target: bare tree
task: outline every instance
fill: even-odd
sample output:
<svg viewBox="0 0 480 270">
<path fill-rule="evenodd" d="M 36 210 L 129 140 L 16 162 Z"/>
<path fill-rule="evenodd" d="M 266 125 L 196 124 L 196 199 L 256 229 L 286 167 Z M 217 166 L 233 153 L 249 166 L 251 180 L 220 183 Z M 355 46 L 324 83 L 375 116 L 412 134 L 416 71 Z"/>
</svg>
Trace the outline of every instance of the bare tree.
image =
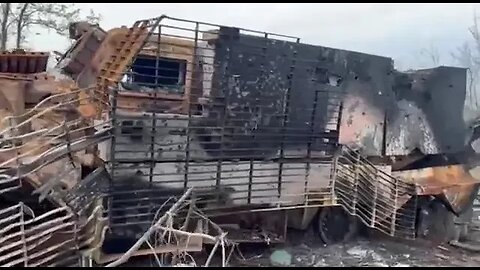
<svg viewBox="0 0 480 270">
<path fill-rule="evenodd" d="M 80 20 L 80 9 L 76 8 L 74 4 L 54 3 L 17 3 L 13 4 L 7 3 L 2 4 L 1 31 L 1 47 L 4 50 L 8 41 L 13 33 L 15 37 L 15 47 L 20 48 L 26 39 L 32 27 L 37 26 L 50 30 L 54 30 L 61 35 L 68 35 L 68 23 Z M 90 14 L 84 19 L 92 23 L 98 23 L 101 17 L 90 10 Z M 9 28 L 14 25 L 14 29 Z"/>
<path fill-rule="evenodd" d="M 7 42 L 8 37 L 8 33 L 7 33 L 9 25 L 10 25 L 9 19 L 9 15 L 11 11 L 11 3 L 2 3 L 1 6 L 1 30 L 0 28 L 1 34 L 0 32 L 1 37 L 0 42 L 0 49 L 5 51 Z"/>
<path fill-rule="evenodd" d="M 474 12 L 474 24 L 468 29 L 471 35 L 472 40 L 466 42 L 461 46 L 454 52 L 453 51 L 452 56 L 459 65 L 468 69 L 468 96 L 469 106 L 474 108 L 475 110 L 479 110 L 478 104 L 477 93 L 480 76 L 480 32 L 478 18 L 476 12 Z"/>
<path fill-rule="evenodd" d="M 422 55 L 428 57 L 431 62 L 434 66 L 438 66 L 440 63 L 440 54 L 437 47 L 432 44 L 434 43 L 430 44 L 430 48 L 425 48 L 420 51 L 420 55 Z"/>
</svg>

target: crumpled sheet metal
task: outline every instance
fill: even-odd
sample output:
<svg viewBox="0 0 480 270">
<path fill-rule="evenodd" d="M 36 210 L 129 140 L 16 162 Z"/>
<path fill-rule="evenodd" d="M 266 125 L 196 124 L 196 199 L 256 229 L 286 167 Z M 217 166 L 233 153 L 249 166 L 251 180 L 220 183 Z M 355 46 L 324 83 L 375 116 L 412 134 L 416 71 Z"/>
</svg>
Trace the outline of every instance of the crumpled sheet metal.
<svg viewBox="0 0 480 270">
<path fill-rule="evenodd" d="M 407 72 L 394 71 L 376 75 L 371 78 L 380 81 L 386 80 L 385 84 L 373 86 L 365 83 L 360 79 L 348 83 L 345 89 L 346 93 L 342 112 L 339 142 L 359 150 L 368 155 L 380 155 L 395 156 L 408 155 L 417 149 L 424 154 L 456 153 L 464 150 L 468 130 L 463 119 L 463 112 L 466 94 L 466 69 L 453 67 L 438 67 L 432 69 Z"/>
<path fill-rule="evenodd" d="M 480 184 L 480 180 L 472 177 L 470 173 L 466 171 L 463 165 L 449 165 L 451 166 L 432 167 L 414 170 L 396 171 L 392 173 L 393 176 L 400 178 L 409 183 L 415 184 L 417 187 L 417 195 L 444 195 L 446 200 L 449 202 L 452 208 L 456 213 L 460 213 L 466 208 L 470 206 L 472 201 L 472 196 L 476 195 Z"/>
<path fill-rule="evenodd" d="M 463 151 L 467 140 L 468 131 L 463 118 L 464 107 L 467 89 L 466 84 L 466 78 L 467 70 L 463 68 L 441 66 L 436 68 L 406 72 L 393 72 L 394 82 L 392 86 L 396 104 L 392 105 L 387 116 L 386 127 L 386 145 L 385 154 L 390 155 L 406 155 L 410 153 L 416 148 L 425 154 L 454 153 Z"/>
<path fill-rule="evenodd" d="M 72 163 L 78 170 L 85 154 L 85 148 L 96 143 L 95 135 L 87 136 L 87 130 L 93 128 L 93 124 L 84 121 L 74 105 L 79 102 L 79 93 L 89 89 L 75 89 L 73 80 L 60 76 L 54 76 L 44 73 L 14 78 L 10 77 L 4 78 L 0 76 L 0 104 L 3 109 L 0 113 L 1 118 L 0 133 L 1 137 L 0 142 L 0 165 L 2 173 L 11 176 L 8 182 L 18 181 L 24 176 L 36 189 L 50 180 L 49 175 L 61 174 L 57 163 Z M 66 190 L 73 186 L 79 178 L 67 177 L 64 182 Z M 6 98 L 5 104 L 1 103 L 2 97 Z M 1 191 L 12 186 L 0 187 Z M 34 105 L 27 108 L 27 103 L 33 103 Z"/>
<path fill-rule="evenodd" d="M 71 26 L 74 28 L 70 29 L 72 37 L 76 39 L 75 43 L 71 46 L 57 64 L 57 68 L 59 68 L 76 79 L 86 66 L 87 67 L 106 36 L 107 32 L 100 28 L 89 25 L 91 24 L 79 23 Z"/>
<path fill-rule="evenodd" d="M 77 109 L 81 93 L 90 89 L 77 89 L 75 81 L 62 75 L 42 72 L 29 74 L 0 74 L 0 114 L 1 118 L 0 135 L 0 195 L 27 186 L 33 189 L 32 197 L 39 196 L 39 202 L 48 206 L 48 210 L 44 210 L 40 213 L 33 213 L 22 201 L 32 203 L 30 198 L 19 197 L 16 206 L 0 209 L 0 266 L 69 266 L 77 264 L 82 253 L 93 255 L 102 245 L 107 224 L 103 216 L 103 210 L 98 197 L 89 196 L 85 190 L 72 194 L 68 192 L 74 190 L 81 178 L 81 166 L 90 156 L 86 149 L 110 137 L 108 129 L 96 134 L 94 124 L 83 119 Z M 75 196 L 88 197 L 87 201 L 81 199 L 74 210 L 68 203 L 66 195 L 70 195 L 68 199 L 79 201 Z"/>
</svg>

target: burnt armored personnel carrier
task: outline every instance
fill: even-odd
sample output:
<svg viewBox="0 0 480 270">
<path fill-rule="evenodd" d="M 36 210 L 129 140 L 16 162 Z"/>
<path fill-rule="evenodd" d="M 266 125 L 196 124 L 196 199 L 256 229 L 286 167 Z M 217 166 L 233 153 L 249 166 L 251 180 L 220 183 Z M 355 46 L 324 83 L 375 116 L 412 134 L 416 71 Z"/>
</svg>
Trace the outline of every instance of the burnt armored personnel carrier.
<svg viewBox="0 0 480 270">
<path fill-rule="evenodd" d="M 111 122 L 113 130 L 110 141 L 98 145 L 101 157 L 108 165 L 111 181 L 106 200 L 108 204 L 109 231 L 104 249 L 105 253 L 122 253 L 108 245 L 130 237 L 132 243 L 150 226 L 159 209 L 170 196 L 180 196 L 188 187 L 195 187 L 199 206 L 219 224 L 237 224 L 237 232 L 229 235 L 239 241 L 283 241 L 287 226 L 304 229 L 312 223 L 321 239 L 327 243 L 345 240 L 355 234 L 359 226 L 374 228 L 393 236 L 415 238 L 419 228 L 433 227 L 444 219 L 449 222 L 468 211 L 478 190 L 478 181 L 470 175 L 467 164 L 475 154 L 470 147 L 471 132 L 462 118 L 466 93 L 466 69 L 443 67 L 409 72 L 396 71 L 390 58 L 300 43 L 299 38 L 162 16 L 154 19 L 137 22 L 133 28 L 119 28 L 105 31 L 97 27 L 83 24 L 72 25 L 72 37 L 78 40 L 59 63 L 59 67 L 83 88 L 96 83 L 106 103 L 83 103 L 85 115 L 94 112 Z M 450 237 L 451 231 L 430 229 L 430 234 Z M 445 211 L 434 220 L 418 213 Z M 259 232 L 249 240 L 242 231 Z M 265 231 L 276 232 L 265 238 Z"/>
</svg>

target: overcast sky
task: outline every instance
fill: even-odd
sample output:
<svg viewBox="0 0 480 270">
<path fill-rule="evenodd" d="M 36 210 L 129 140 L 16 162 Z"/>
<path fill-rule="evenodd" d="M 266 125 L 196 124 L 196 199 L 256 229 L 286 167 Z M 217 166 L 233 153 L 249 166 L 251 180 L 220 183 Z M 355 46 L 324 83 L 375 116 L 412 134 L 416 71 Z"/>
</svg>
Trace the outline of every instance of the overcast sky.
<svg viewBox="0 0 480 270">
<path fill-rule="evenodd" d="M 450 65 L 454 64 L 450 55 L 456 48 L 469 39 L 468 27 L 473 24 L 473 16 L 475 8 L 480 12 L 478 5 L 470 4 L 246 4 L 93 4 L 76 4 L 86 11 L 91 8 L 102 16 L 101 28 L 108 29 L 125 25 L 131 26 L 136 20 L 156 17 L 163 14 L 187 19 L 297 36 L 305 43 L 345 49 L 391 57 L 399 69 L 422 68 L 432 66 L 429 58 L 420 54 L 422 49 L 435 46 L 441 54 L 440 64 Z M 38 35 L 32 35 L 29 46 L 39 50 L 56 50 L 63 51 L 68 45 L 68 41 L 52 32 L 40 31 Z"/>
</svg>

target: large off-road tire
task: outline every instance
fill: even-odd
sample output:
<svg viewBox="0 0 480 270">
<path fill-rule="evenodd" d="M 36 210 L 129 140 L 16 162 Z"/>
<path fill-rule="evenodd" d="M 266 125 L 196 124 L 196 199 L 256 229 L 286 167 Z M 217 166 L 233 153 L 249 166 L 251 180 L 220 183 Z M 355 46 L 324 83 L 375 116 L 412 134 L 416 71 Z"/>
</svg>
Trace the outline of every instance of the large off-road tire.
<svg viewBox="0 0 480 270">
<path fill-rule="evenodd" d="M 314 228 L 316 233 L 322 241 L 324 243 L 328 245 L 332 244 L 348 242 L 356 236 L 358 232 L 359 225 L 356 217 L 350 215 L 341 207 L 325 207 L 320 210 L 314 224 Z"/>
</svg>

